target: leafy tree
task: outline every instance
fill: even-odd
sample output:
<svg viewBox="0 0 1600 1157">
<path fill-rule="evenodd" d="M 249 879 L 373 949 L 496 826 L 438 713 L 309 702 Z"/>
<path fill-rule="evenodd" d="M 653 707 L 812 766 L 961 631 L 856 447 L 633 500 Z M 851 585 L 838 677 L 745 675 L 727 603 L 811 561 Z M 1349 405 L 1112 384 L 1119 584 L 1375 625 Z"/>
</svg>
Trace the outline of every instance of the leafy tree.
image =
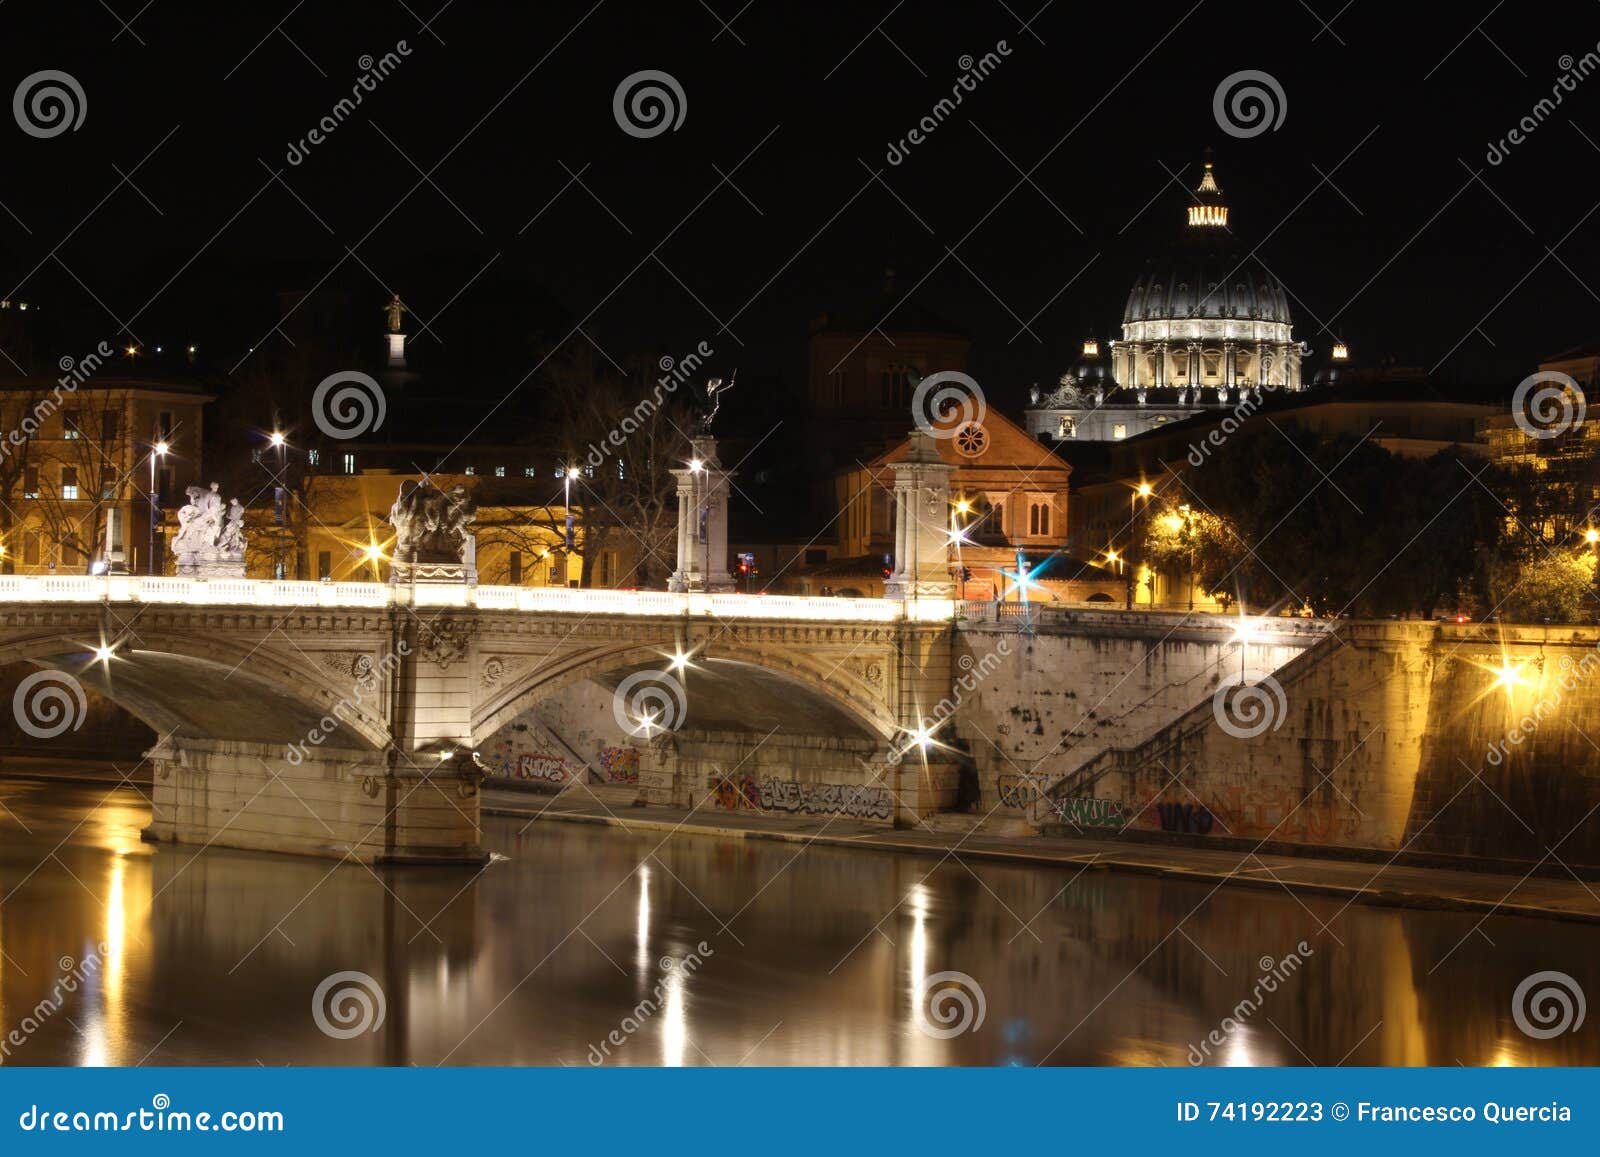
<svg viewBox="0 0 1600 1157">
<path fill-rule="evenodd" d="M 1597 608 L 1593 593 L 1596 569 L 1595 556 L 1588 552 L 1559 549 L 1546 555 L 1515 564 L 1510 575 L 1502 576 L 1510 580 L 1501 605 L 1502 616 L 1512 621 L 1565 623 L 1586 622 L 1595 620 Z"/>
</svg>

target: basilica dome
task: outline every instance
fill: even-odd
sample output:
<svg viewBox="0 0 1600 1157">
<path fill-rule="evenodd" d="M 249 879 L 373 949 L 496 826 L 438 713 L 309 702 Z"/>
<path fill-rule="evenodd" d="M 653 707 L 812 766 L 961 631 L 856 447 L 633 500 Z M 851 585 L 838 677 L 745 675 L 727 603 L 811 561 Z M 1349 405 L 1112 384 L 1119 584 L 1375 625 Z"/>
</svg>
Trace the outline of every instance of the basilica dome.
<svg viewBox="0 0 1600 1157">
<path fill-rule="evenodd" d="M 1231 231 L 1227 206 L 1212 163 L 1208 159 L 1186 210 L 1186 228 L 1169 250 L 1148 262 L 1131 289 L 1124 310 L 1121 340 L 1113 344 L 1113 375 L 1120 386 L 1234 389 L 1238 386 L 1300 388 L 1300 345 L 1293 337 L 1289 297 L 1282 284 Z"/>
</svg>

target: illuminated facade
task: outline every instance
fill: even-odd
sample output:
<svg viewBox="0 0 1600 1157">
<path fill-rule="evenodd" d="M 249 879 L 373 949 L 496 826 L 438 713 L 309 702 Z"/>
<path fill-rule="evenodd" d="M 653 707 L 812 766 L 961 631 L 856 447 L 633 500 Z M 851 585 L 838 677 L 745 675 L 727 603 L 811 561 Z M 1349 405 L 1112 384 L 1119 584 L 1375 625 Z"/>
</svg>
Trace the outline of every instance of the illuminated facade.
<svg viewBox="0 0 1600 1157">
<path fill-rule="evenodd" d="M 1277 278 L 1236 245 L 1213 166 L 1207 160 L 1178 245 L 1148 263 L 1134 283 L 1124 309 L 1121 339 L 1105 347 L 1095 339 L 1085 343 L 1082 357 L 1049 394 L 1034 389 L 1026 427 L 1037 437 L 1058 442 L 1122 440 L 1214 407 L 1236 405 L 1249 393 L 1302 389 L 1301 360 L 1307 350 L 1294 339 L 1287 295 Z"/>
</svg>

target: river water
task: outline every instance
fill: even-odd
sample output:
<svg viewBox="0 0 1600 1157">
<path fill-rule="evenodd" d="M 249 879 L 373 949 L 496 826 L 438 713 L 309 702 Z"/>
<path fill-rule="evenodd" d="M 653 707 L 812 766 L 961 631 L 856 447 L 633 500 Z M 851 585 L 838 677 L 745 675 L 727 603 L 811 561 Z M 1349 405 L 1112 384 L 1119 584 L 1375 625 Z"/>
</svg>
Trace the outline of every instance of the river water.
<svg viewBox="0 0 1600 1157">
<path fill-rule="evenodd" d="M 485 819 L 485 844 L 501 856 L 487 870 L 386 869 L 245 852 L 141 844 L 150 805 L 133 791 L 0 780 L 0 1063 L 65 1065 L 288 1064 L 734 1065 L 1259 1064 L 1600 1064 L 1600 1012 L 1576 1030 L 1537 1040 L 1519 1029 L 1512 996 L 1528 975 L 1560 970 L 1589 996 L 1600 994 L 1600 928 L 1573 923 L 1384 908 L 1270 890 L 1188 883 L 1106 871 L 1014 866 L 763 841 L 632 833 L 573 823 Z"/>
</svg>

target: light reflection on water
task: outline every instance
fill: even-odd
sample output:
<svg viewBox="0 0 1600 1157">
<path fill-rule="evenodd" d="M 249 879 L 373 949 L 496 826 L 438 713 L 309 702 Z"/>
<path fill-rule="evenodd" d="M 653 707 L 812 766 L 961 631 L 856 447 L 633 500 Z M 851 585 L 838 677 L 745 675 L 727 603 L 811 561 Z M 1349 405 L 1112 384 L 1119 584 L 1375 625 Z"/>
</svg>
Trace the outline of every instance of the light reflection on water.
<svg viewBox="0 0 1600 1157">
<path fill-rule="evenodd" d="M 1569 972 L 1590 996 L 1600 993 L 1600 927 L 1548 921 L 1478 916 L 1351 905 L 1329 898 L 1186 883 L 1124 874 L 1000 865 L 776 843 L 627 833 L 585 825 L 486 820 L 486 844 L 508 857 L 482 874 L 442 869 L 380 870 L 263 854 L 140 845 L 148 808 L 131 792 L 0 781 L 0 861 L 0 1033 L 31 1025 L 3 1063 L 42 1064 L 642 1064 L 1178 1064 L 1250 994 L 1264 956 L 1280 959 L 1304 939 L 1313 953 L 1208 1059 L 1208 1064 L 1600 1064 L 1596 1026 L 1541 1042 L 1522 1035 L 1511 1018 L 1511 995 L 1522 977 L 1548 968 Z M 327 975 L 352 969 L 370 974 L 386 996 L 383 1028 L 345 1040 L 326 1037 L 311 1018 L 311 994 Z M 978 1030 L 940 1040 L 921 1031 L 913 1002 L 925 977 L 950 970 L 969 974 L 983 989 L 988 1014 Z M 38 1015 L 68 956 L 79 961 L 104 943 L 107 959 L 57 1011 Z M 694 969 L 681 966 L 703 940 L 710 950 Z"/>
</svg>

